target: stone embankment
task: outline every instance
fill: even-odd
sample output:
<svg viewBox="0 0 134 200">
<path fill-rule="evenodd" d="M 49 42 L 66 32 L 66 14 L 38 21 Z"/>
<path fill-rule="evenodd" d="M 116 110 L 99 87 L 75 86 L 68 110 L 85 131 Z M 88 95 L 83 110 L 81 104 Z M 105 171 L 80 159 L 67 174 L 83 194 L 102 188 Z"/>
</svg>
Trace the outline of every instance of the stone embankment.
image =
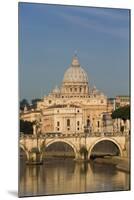
<svg viewBox="0 0 134 200">
<path fill-rule="evenodd" d="M 129 159 L 124 157 L 120 157 L 114 156 L 110 157 L 112 156 L 106 156 L 103 158 L 98 158 L 94 159 L 94 162 L 102 164 L 108 164 L 113 165 L 119 170 L 124 171 L 129 173 L 130 172 L 130 168 Z"/>
</svg>

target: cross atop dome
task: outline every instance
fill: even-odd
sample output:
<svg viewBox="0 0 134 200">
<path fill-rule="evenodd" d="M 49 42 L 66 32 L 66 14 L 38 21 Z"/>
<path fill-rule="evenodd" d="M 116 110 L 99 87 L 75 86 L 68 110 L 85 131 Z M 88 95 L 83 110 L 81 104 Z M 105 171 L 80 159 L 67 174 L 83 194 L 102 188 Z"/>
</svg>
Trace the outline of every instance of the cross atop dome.
<svg viewBox="0 0 134 200">
<path fill-rule="evenodd" d="M 79 67 L 80 65 L 77 54 L 77 51 L 75 49 L 74 55 L 72 60 L 72 64 L 70 64 L 74 67 Z"/>
</svg>

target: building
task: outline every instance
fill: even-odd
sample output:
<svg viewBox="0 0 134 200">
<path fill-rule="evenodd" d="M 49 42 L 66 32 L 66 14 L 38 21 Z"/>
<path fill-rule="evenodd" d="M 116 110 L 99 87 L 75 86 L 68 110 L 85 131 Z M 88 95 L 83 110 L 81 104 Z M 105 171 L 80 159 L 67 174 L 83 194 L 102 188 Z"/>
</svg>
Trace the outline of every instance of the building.
<svg viewBox="0 0 134 200">
<path fill-rule="evenodd" d="M 41 127 L 41 134 L 54 133 L 59 133 L 67 135 L 70 134 L 74 134 L 88 132 L 95 132 L 112 131 L 111 125 L 110 125 L 108 130 L 105 124 L 110 124 L 105 122 L 106 120 L 110 121 L 110 115 L 108 116 L 107 112 L 111 113 L 113 106 L 113 100 L 111 104 L 105 95 L 95 87 L 91 88 L 89 84 L 88 76 L 86 72 L 80 64 L 77 56 L 75 55 L 72 60 L 71 65 L 67 69 L 64 74 L 64 76 L 60 87 L 56 87 L 46 96 L 42 100 L 37 103 L 37 108 L 33 111 L 26 111 L 21 114 L 21 119 L 29 121 L 33 121 L 37 120 L 40 121 Z"/>
<path fill-rule="evenodd" d="M 115 100 L 116 108 L 122 107 L 128 105 L 130 105 L 130 98 L 131 97 L 127 96 L 123 95 L 125 96 L 121 95 L 120 96 L 116 96 Z"/>
<path fill-rule="evenodd" d="M 21 111 L 20 114 L 20 118 L 21 120 L 33 122 L 39 119 L 40 119 L 41 114 L 39 110 L 35 109 L 27 109 L 26 105 L 24 108 L 24 111 Z"/>
<path fill-rule="evenodd" d="M 108 112 L 112 113 L 115 109 L 116 108 L 115 99 L 116 98 L 108 98 L 107 101 L 107 105 L 108 109 L 107 107 Z"/>
</svg>

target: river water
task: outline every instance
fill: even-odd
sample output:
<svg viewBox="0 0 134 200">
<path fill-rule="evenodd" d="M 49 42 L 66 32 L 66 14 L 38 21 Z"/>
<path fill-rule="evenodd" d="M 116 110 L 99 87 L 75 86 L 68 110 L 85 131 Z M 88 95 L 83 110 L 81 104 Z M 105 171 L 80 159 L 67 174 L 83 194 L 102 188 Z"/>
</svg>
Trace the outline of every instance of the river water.
<svg viewBox="0 0 134 200">
<path fill-rule="evenodd" d="M 20 162 L 19 192 L 19 196 L 25 196 L 48 195 L 59 194 L 76 193 L 93 192 L 108 191 L 129 190 L 130 188 L 129 183 L 130 185 L 130 174 L 117 170 L 114 166 L 110 165 L 98 164 L 92 161 L 89 163 L 77 163 L 71 159 L 49 159 L 45 161 L 43 165 L 26 165 L 22 159 Z"/>
</svg>

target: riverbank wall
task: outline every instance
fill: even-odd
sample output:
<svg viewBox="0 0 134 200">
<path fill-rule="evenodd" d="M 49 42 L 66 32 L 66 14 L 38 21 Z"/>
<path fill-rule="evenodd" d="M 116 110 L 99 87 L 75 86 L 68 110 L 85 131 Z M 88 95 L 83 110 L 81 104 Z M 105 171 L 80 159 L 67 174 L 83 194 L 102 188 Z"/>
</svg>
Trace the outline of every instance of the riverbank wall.
<svg viewBox="0 0 134 200">
<path fill-rule="evenodd" d="M 129 158 L 124 157 L 120 157 L 112 156 L 114 157 L 106 156 L 103 158 L 98 158 L 94 159 L 94 162 L 102 164 L 108 164 L 113 165 L 119 170 L 124 171 L 129 173 L 130 171 L 130 163 Z"/>
</svg>

